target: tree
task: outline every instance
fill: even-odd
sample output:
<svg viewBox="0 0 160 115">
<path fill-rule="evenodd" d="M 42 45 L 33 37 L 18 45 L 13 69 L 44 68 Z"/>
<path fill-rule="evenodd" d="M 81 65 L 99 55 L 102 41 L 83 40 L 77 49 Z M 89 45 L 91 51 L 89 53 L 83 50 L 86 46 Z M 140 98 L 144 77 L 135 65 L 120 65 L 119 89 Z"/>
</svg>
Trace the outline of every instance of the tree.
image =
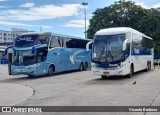
<svg viewBox="0 0 160 115">
<path fill-rule="evenodd" d="M 155 42 L 156 42 L 160 41 L 160 9 L 145 9 L 138 5 L 135 5 L 135 2 L 130 1 L 126 1 L 126 2 L 123 0 L 122 2 L 120 1 L 116 2 L 113 4 L 107 7 L 101 9 L 97 9 L 94 13 L 93 11 L 93 16 L 91 20 L 90 18 L 90 23 L 89 28 L 87 31 L 87 37 L 91 39 L 94 37 L 95 32 L 99 30 L 104 28 L 115 27 L 130 27 L 139 31 L 153 38 Z"/>
</svg>

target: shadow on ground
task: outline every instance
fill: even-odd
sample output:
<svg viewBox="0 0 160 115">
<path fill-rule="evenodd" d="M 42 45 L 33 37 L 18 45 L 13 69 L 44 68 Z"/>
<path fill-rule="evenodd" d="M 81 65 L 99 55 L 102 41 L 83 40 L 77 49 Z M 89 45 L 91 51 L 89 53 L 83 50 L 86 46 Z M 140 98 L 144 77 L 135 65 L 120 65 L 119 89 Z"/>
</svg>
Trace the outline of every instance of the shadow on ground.
<svg viewBox="0 0 160 115">
<path fill-rule="evenodd" d="M 129 78 L 126 76 L 111 76 L 104 78 L 106 79 L 102 78 L 100 77 L 102 76 L 98 76 L 99 78 L 96 77 L 95 79 L 91 79 L 91 80 L 85 82 L 84 84 L 89 85 L 94 85 L 92 84 L 99 85 L 122 85 L 126 83 L 131 81 L 135 81 L 136 79 L 146 75 L 151 72 L 153 71 L 146 72 L 142 71 L 140 71 L 135 73 L 134 74 L 131 78 Z"/>
</svg>

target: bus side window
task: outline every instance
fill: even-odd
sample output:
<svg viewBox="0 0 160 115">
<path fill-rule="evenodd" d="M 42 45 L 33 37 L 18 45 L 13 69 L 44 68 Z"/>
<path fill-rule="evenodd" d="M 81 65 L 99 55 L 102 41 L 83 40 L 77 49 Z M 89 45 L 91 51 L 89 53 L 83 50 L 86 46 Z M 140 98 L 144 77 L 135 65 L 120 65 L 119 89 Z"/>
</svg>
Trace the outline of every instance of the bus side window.
<svg viewBox="0 0 160 115">
<path fill-rule="evenodd" d="M 69 48 L 68 43 L 70 39 L 71 38 L 64 37 L 63 40 L 64 45 L 62 46 L 65 48 Z"/>
<path fill-rule="evenodd" d="M 58 41 L 60 39 L 56 36 L 52 36 L 50 46 L 50 48 L 59 47 L 61 47 Z"/>
<path fill-rule="evenodd" d="M 58 42 L 60 47 L 64 47 L 64 38 L 59 36 L 58 38 Z"/>
<path fill-rule="evenodd" d="M 39 37 L 39 40 L 40 44 L 48 44 L 49 40 L 49 36 L 48 36 L 43 35 Z"/>
</svg>

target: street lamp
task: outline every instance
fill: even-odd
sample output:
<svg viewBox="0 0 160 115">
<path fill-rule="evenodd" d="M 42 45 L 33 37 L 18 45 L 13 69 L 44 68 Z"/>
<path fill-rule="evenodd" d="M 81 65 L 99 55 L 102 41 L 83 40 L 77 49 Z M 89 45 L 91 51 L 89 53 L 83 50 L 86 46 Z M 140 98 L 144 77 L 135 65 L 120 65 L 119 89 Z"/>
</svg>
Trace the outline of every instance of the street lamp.
<svg viewBox="0 0 160 115">
<path fill-rule="evenodd" d="M 85 33 L 84 31 L 85 35 L 85 39 L 86 37 L 86 10 L 85 6 L 89 4 L 85 2 L 82 3 L 82 4 L 84 7 L 84 15 L 85 27 Z"/>
</svg>

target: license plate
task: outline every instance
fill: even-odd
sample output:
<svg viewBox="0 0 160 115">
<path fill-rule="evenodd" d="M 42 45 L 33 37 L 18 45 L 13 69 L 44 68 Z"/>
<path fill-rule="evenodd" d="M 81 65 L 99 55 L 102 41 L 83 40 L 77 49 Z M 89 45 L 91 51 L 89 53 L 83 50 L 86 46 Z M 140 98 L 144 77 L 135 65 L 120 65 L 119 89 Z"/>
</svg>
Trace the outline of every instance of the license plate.
<svg viewBox="0 0 160 115">
<path fill-rule="evenodd" d="M 109 72 L 103 72 L 103 74 L 109 74 Z"/>
</svg>

